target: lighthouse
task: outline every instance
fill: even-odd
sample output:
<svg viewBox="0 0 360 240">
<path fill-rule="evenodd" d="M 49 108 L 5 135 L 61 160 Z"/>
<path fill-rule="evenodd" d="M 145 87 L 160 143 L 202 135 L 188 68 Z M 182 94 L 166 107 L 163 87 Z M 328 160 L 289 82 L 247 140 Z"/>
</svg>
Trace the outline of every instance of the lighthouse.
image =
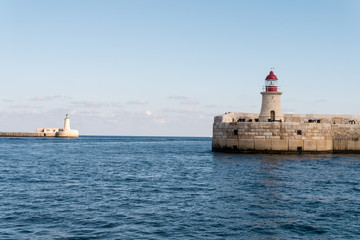
<svg viewBox="0 0 360 240">
<path fill-rule="evenodd" d="M 69 131 L 70 129 L 70 119 L 69 114 L 66 114 L 64 121 L 64 130 L 62 131 Z"/>
<path fill-rule="evenodd" d="M 260 122 L 283 122 L 284 118 L 281 109 L 281 98 L 282 92 L 278 92 L 278 80 L 276 76 L 273 71 L 270 71 L 269 75 L 266 77 L 265 82 L 265 91 L 261 92 L 262 96 L 262 104 L 259 119 Z"/>
</svg>

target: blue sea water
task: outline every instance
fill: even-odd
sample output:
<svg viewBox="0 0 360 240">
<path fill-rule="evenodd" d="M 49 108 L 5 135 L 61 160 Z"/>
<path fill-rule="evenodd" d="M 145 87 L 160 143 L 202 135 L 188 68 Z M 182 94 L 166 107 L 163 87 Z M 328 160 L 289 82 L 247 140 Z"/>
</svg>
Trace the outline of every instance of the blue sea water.
<svg viewBox="0 0 360 240">
<path fill-rule="evenodd" d="M 211 152 L 211 138 L 139 137 L 106 137 L 82 136 L 78 139 L 0 138 L 0 239 L 360 239 L 360 155 L 236 155 Z"/>
</svg>

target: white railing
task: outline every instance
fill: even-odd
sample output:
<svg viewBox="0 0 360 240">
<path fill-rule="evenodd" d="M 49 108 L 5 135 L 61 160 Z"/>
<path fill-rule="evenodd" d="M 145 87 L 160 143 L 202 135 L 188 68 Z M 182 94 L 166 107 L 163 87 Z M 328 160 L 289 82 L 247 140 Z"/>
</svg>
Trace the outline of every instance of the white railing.
<svg viewBox="0 0 360 240">
<path fill-rule="evenodd" d="M 266 87 L 270 87 L 271 86 L 266 86 L 264 85 L 263 84 L 262 89 L 265 93 L 266 90 Z M 278 91 L 282 89 L 278 86 L 276 86 Z"/>
</svg>

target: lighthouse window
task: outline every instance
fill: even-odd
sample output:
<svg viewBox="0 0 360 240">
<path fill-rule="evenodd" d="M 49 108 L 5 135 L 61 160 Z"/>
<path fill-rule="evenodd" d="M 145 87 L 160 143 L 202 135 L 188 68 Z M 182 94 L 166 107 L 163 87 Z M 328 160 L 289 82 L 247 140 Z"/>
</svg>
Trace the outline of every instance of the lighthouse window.
<svg viewBox="0 0 360 240">
<path fill-rule="evenodd" d="M 234 135 L 238 135 L 238 130 L 234 130 Z"/>
<path fill-rule="evenodd" d="M 302 135 L 302 130 L 297 130 L 297 135 Z"/>
</svg>

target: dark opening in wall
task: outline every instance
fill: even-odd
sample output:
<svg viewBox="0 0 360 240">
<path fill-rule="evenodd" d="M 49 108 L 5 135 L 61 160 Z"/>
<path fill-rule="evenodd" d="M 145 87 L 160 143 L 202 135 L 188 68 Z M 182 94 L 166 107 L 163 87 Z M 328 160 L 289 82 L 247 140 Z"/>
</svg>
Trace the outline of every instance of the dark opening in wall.
<svg viewBox="0 0 360 240">
<path fill-rule="evenodd" d="M 252 119 L 249 119 L 248 122 L 252 122 Z"/>
<path fill-rule="evenodd" d="M 302 130 L 297 130 L 297 135 L 302 135 Z"/>
<path fill-rule="evenodd" d="M 237 122 L 245 122 L 245 119 L 241 118 L 237 120 L 239 121 Z"/>
<path fill-rule="evenodd" d="M 275 111 L 271 111 L 270 114 L 272 122 L 273 121 L 275 121 Z"/>
<path fill-rule="evenodd" d="M 313 123 L 315 121 L 311 119 L 308 120 L 309 123 Z"/>
<path fill-rule="evenodd" d="M 259 119 L 255 119 L 255 122 L 259 122 Z"/>
<path fill-rule="evenodd" d="M 321 123 L 321 120 L 317 120 L 317 123 Z"/>
<path fill-rule="evenodd" d="M 297 149 L 298 152 L 302 152 L 302 147 L 300 146 L 298 146 Z"/>
<path fill-rule="evenodd" d="M 238 135 L 238 130 L 234 130 L 234 135 Z"/>
<path fill-rule="evenodd" d="M 268 122 L 282 122 L 282 120 L 281 119 L 277 120 L 274 120 L 268 119 Z"/>
</svg>

